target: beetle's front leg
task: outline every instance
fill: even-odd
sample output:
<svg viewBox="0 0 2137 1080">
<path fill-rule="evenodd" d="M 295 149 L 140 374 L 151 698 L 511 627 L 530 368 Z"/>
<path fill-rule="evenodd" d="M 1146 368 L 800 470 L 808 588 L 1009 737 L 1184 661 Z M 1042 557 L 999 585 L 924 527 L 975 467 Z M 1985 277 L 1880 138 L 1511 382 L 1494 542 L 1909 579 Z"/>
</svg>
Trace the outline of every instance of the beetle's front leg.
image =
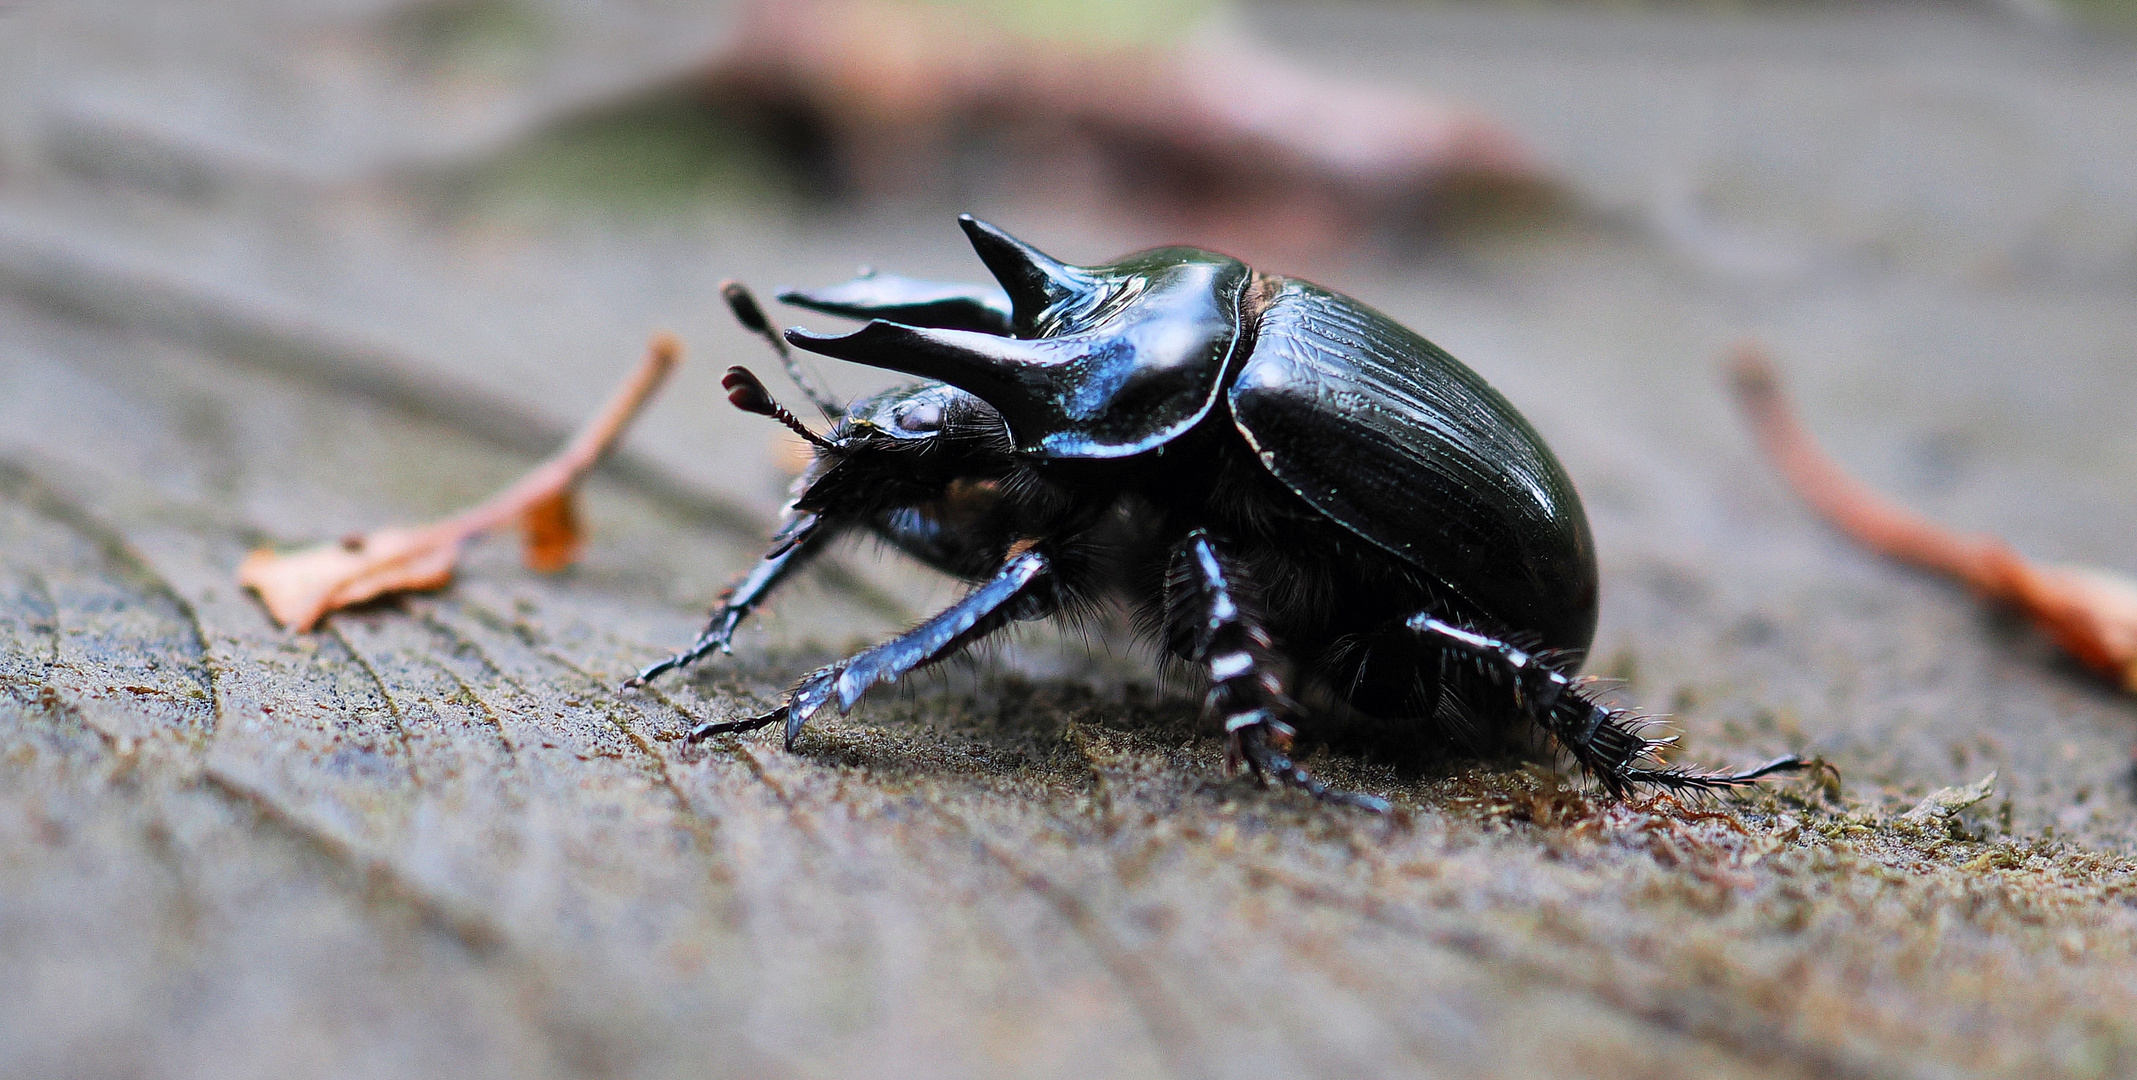
<svg viewBox="0 0 2137 1080">
<path fill-rule="evenodd" d="M 701 724 L 687 736 L 692 742 L 715 734 L 752 730 L 784 719 L 786 744 L 790 748 L 809 717 L 835 700 L 841 714 L 846 713 L 871 686 L 894 681 L 909 671 L 946 658 L 1011 621 L 1048 616 L 1059 606 L 1052 591 L 1051 561 L 1038 550 L 1025 549 L 1011 556 L 994 576 L 958 602 L 904 634 L 806 676 L 790 691 L 786 704 L 768 714 L 743 720 Z"/>
<path fill-rule="evenodd" d="M 1227 759 L 1233 763 L 1244 762 L 1255 775 L 1304 791 L 1317 799 L 1385 812 L 1388 803 L 1375 797 L 1333 789 L 1293 761 L 1287 750 L 1294 730 L 1282 719 L 1293 707 L 1286 696 L 1272 640 L 1256 619 L 1243 605 L 1217 546 L 1205 529 L 1195 529 L 1175 552 L 1166 582 L 1166 619 L 1174 649 L 1205 668 L 1211 681 L 1204 710 L 1222 718 L 1227 735 Z"/>
<path fill-rule="evenodd" d="M 1448 623 L 1427 612 L 1409 618 L 1404 625 L 1428 641 L 1483 662 L 1509 687 L 1517 708 L 1570 752 L 1580 765 L 1614 795 L 1624 795 L 1633 784 L 1649 783 L 1668 788 L 1709 790 L 1744 785 L 1770 774 L 1801 770 L 1806 764 L 1791 754 L 1752 769 L 1728 774 L 1653 766 L 1654 753 L 1674 740 L 1647 739 L 1638 732 L 1639 720 L 1626 711 L 1604 705 L 1583 692 L 1577 682 L 1547 658 L 1491 636 Z"/>
<path fill-rule="evenodd" d="M 640 687 L 667 672 L 693 663 L 714 651 L 729 652 L 732 637 L 743 621 L 762 603 L 766 596 L 824 548 L 831 532 L 823 526 L 816 515 L 789 510 L 774 538 L 774 546 L 757 565 L 727 590 L 704 629 L 689 648 L 646 667 L 624 683 L 624 687 Z"/>
</svg>

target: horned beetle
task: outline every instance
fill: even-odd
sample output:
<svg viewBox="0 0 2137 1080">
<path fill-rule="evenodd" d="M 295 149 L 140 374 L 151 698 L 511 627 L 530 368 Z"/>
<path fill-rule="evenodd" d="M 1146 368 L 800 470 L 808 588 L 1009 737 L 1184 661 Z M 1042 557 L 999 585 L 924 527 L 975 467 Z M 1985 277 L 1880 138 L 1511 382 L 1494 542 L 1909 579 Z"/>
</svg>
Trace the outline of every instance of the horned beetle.
<svg viewBox="0 0 2137 1080">
<path fill-rule="evenodd" d="M 797 307 L 871 321 L 845 337 L 772 330 L 749 293 L 733 285 L 726 294 L 739 319 L 774 343 L 793 378 L 833 424 L 820 435 L 778 405 L 747 368 L 731 369 L 724 383 L 738 407 L 780 420 L 815 447 L 767 555 L 730 590 L 690 648 L 641 671 L 637 685 L 729 646 L 737 627 L 779 585 L 839 535 L 867 531 L 975 587 L 962 599 L 898 637 L 806 675 L 769 714 L 696 726 L 691 740 L 783 722 L 788 744 L 826 704 L 847 712 L 870 688 L 952 655 L 1012 622 L 1075 614 L 1113 598 L 1129 603 L 1166 652 L 1207 675 L 1206 709 L 1226 731 L 1228 757 L 1260 776 L 1331 801 L 1384 810 L 1382 799 L 1330 789 L 1291 759 L 1295 726 L 1335 710 L 1363 714 L 1457 747 L 1479 745 L 1520 725 L 1543 732 L 1614 796 L 1640 785 L 1713 791 L 1803 766 L 1790 756 L 1738 773 L 1664 766 L 1640 716 L 1602 703 L 1575 673 L 1597 625 L 1598 577 L 1593 538 L 1571 480 L 1530 424 L 1478 375 L 1430 342 L 1357 301 L 1304 281 L 1260 272 L 1222 254 L 1186 247 L 1151 249 L 1102 266 L 1069 266 L 967 214 L 959 222 L 999 287 L 942 284 L 871 272 L 839 286 L 780 294 Z M 930 380 L 843 405 L 812 383 L 787 346 Z"/>
</svg>

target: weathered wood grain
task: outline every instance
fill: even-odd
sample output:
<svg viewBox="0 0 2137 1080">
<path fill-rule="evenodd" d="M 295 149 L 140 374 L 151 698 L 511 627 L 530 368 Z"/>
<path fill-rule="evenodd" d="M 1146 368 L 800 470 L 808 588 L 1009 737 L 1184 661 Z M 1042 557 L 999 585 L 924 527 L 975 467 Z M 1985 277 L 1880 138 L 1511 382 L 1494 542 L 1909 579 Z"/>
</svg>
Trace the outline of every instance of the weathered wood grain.
<svg viewBox="0 0 2137 1080">
<path fill-rule="evenodd" d="M 1218 749 L 1184 697 L 1156 694 L 1118 663 L 1036 679 L 1001 670 L 957 674 L 815 731 L 794 755 L 749 739 L 689 750 L 675 736 L 693 715 L 767 698 L 818 655 L 813 645 L 755 649 L 652 696 L 617 692 L 618 677 L 687 625 L 658 580 L 689 562 L 747 557 L 740 539 L 683 523 L 645 495 L 600 480 L 593 498 L 604 541 L 584 568 L 552 581 L 529 576 L 496 544 L 452 591 L 337 616 L 314 636 L 278 632 L 226 576 L 252 537 L 229 507 L 356 499 L 359 518 L 425 511 L 374 486 L 414 460 L 509 476 L 515 456 L 335 392 L 107 331 L 60 326 L 62 342 L 134 354 L 69 366 L 83 391 L 39 402 L 64 427 L 124 413 L 123 443 L 180 447 L 166 473 L 97 471 L 122 462 L 15 460 L 0 477 L 6 604 L 6 922 L 0 936 L 17 987 L 5 1045 L 24 1072 L 224 1071 L 1102 1075 L 1358 1074 L 1889 1075 L 1951 1067 L 2009 1073 L 2119 1061 L 2132 1008 L 2133 868 L 2122 859 L 2011 836 L 1976 842 L 1868 812 L 1843 817 L 1786 789 L 1725 813 L 1593 805 L 1535 774 L 1497 768 L 1409 778 L 1331 758 L 1329 773 L 1396 796 L 1406 810 L 1384 822 L 1221 781 Z M 327 461 L 239 453 L 185 386 L 246 404 L 240 427 L 309 431 Z M 837 596 L 797 607 L 796 641 L 849 636 Z M 18 349 L 9 368 L 19 383 L 42 361 Z M 179 493 L 206 476 L 212 494 L 188 505 Z"/>
</svg>

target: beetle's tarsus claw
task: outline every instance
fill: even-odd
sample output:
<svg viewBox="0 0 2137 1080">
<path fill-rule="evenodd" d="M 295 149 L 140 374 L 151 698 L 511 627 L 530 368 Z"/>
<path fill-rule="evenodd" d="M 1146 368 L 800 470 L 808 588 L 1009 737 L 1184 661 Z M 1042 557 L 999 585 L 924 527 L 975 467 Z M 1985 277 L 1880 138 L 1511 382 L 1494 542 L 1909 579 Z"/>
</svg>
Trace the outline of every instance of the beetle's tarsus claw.
<svg viewBox="0 0 2137 1080">
<path fill-rule="evenodd" d="M 1619 777 L 1622 782 L 1648 784 L 1679 791 L 1721 791 L 1746 786 L 1773 775 L 1803 771 L 1810 767 L 1810 762 L 1794 754 L 1778 757 L 1751 769 L 1725 773 L 1702 772 L 1687 768 L 1632 768 L 1623 770 Z"/>
<path fill-rule="evenodd" d="M 1809 762 L 1795 754 L 1783 755 L 1751 769 L 1727 775 L 1724 779 L 1733 783 L 1751 782 L 1769 775 L 1802 771 L 1809 767 Z"/>
<path fill-rule="evenodd" d="M 1228 742 L 1226 757 L 1244 762 L 1251 773 L 1267 784 L 1298 790 L 1321 802 L 1383 814 L 1390 811 L 1392 805 L 1379 797 L 1332 787 L 1313 775 L 1272 744 L 1268 732 L 1258 725 L 1236 730 Z"/>
<path fill-rule="evenodd" d="M 682 656 L 678 654 L 643 668 L 620 684 L 620 689 L 639 689 L 646 686 L 657 677 L 683 665 Z"/>
<path fill-rule="evenodd" d="M 695 743 L 716 735 L 752 731 L 775 723 L 787 716 L 787 707 L 781 707 L 765 714 L 740 720 L 708 722 L 700 724 L 690 730 L 686 736 L 686 742 Z"/>
<path fill-rule="evenodd" d="M 624 689 L 643 688 L 662 675 L 693 663 L 711 651 L 711 646 L 699 647 L 695 646 L 690 650 L 678 653 L 645 667 L 621 684 Z"/>
<path fill-rule="evenodd" d="M 715 653 L 732 655 L 731 639 L 735 625 L 739 624 L 741 617 L 732 615 L 732 607 L 724 607 L 715 613 L 713 622 L 689 648 L 647 666 L 621 684 L 624 689 L 642 688 L 664 674 L 693 664 Z"/>
</svg>

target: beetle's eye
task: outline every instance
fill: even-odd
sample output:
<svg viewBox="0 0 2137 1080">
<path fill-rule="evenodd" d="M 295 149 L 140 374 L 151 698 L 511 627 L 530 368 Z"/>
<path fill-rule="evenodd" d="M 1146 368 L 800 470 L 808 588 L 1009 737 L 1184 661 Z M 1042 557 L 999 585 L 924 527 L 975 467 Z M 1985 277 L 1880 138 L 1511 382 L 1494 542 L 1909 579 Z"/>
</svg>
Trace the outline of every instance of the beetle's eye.
<svg viewBox="0 0 2137 1080">
<path fill-rule="evenodd" d="M 909 401 L 899 407 L 895 414 L 895 421 L 901 429 L 914 432 L 933 432 L 942 425 L 942 409 L 939 403 L 928 401 Z"/>
</svg>

